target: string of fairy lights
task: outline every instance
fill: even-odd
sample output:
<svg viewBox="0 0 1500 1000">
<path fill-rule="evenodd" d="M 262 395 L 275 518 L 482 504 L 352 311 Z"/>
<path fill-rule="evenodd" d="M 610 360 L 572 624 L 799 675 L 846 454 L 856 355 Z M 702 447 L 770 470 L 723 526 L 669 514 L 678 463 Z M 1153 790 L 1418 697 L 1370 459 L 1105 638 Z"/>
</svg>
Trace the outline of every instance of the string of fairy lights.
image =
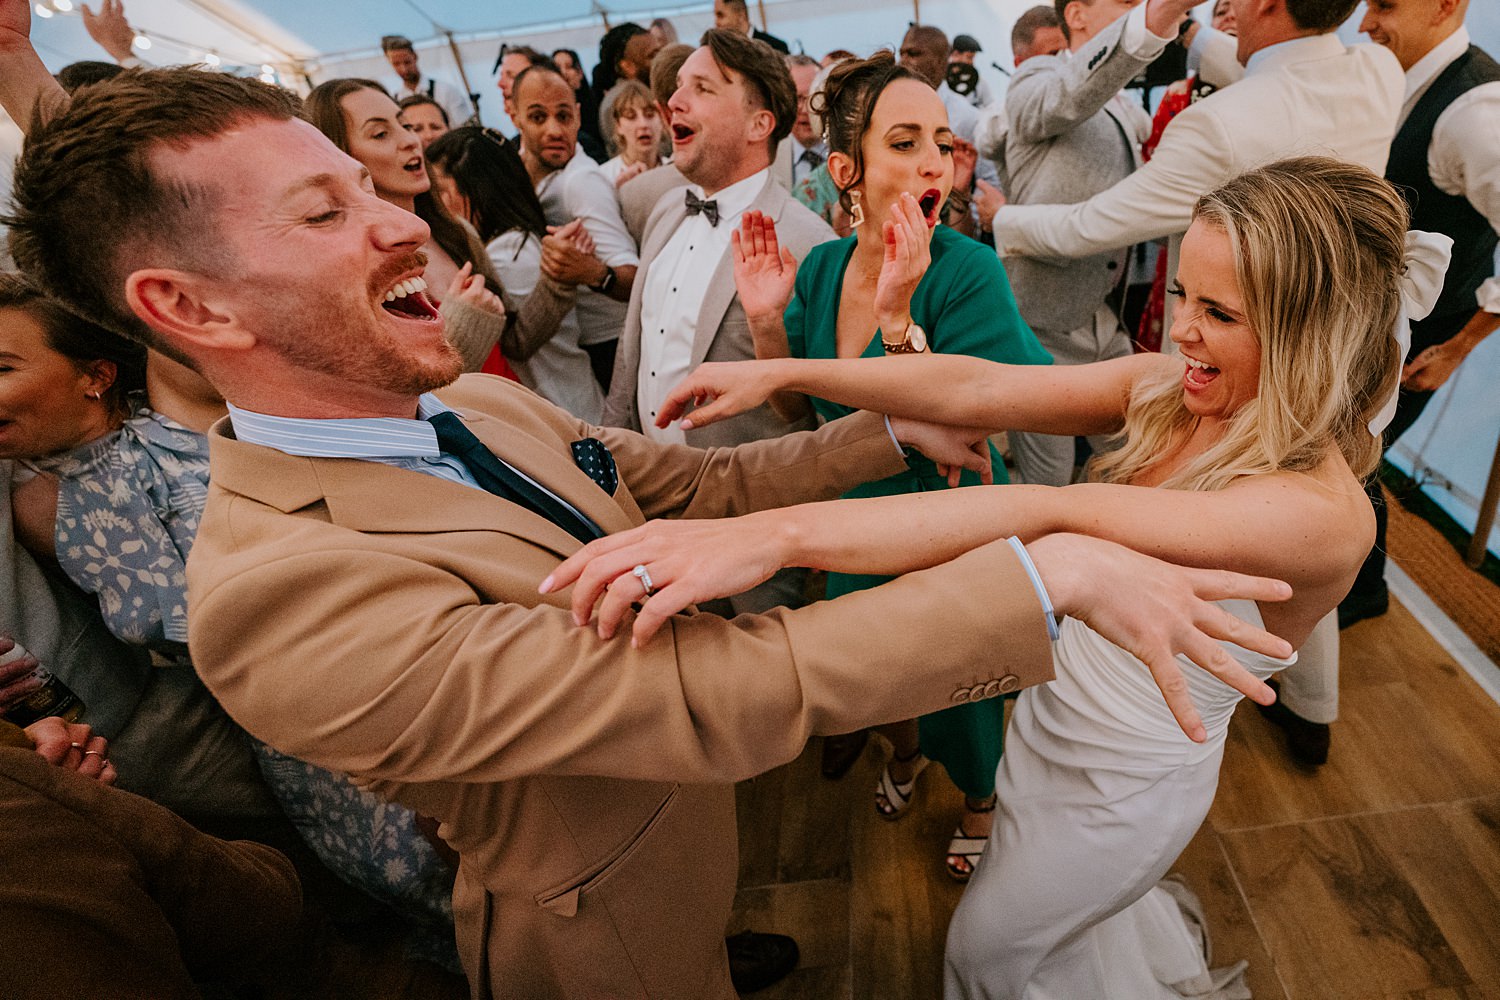
<svg viewBox="0 0 1500 1000">
<path fill-rule="evenodd" d="M 253 56 L 219 47 L 212 47 L 177 38 L 157 30 L 132 27 L 134 34 L 132 45 L 135 52 L 143 56 L 160 46 L 180 53 L 184 63 L 199 63 L 220 71 L 257 74 L 264 82 L 278 84 L 283 82 L 283 77 L 301 76 L 305 72 L 301 61 L 290 57 L 284 62 L 264 61 L 265 51 Z M 37 17 L 44 20 L 59 17 L 81 16 L 80 4 L 72 0 L 34 0 L 33 11 Z M 220 17 L 215 17 L 229 30 L 243 37 L 257 48 L 274 47 Z M 213 16 L 214 12 L 207 8 L 197 7 L 204 15 Z"/>
</svg>

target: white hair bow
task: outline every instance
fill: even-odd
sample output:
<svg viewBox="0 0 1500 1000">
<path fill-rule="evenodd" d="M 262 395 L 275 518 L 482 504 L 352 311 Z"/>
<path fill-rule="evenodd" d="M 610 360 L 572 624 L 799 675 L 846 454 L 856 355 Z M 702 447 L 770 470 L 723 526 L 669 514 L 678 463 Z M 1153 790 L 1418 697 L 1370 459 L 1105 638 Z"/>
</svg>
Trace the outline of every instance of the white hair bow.
<svg viewBox="0 0 1500 1000">
<path fill-rule="evenodd" d="M 1411 323 L 1427 317 L 1438 300 L 1451 257 L 1454 241 L 1446 235 L 1418 230 L 1408 230 L 1405 241 L 1404 273 L 1400 280 L 1401 307 L 1391 334 L 1399 346 L 1398 366 L 1403 366 L 1411 341 Z M 1368 423 L 1369 432 L 1378 439 L 1395 416 L 1399 394 L 1399 382 L 1378 413 Z"/>
</svg>

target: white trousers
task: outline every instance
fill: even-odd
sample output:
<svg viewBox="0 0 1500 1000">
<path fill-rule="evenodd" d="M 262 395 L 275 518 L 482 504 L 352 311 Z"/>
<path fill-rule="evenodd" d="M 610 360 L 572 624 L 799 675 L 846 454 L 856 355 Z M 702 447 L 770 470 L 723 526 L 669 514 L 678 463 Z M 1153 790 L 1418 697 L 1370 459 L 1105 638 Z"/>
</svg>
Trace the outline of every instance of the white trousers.
<svg viewBox="0 0 1500 1000">
<path fill-rule="evenodd" d="M 1280 700 L 1291 711 L 1308 721 L 1327 724 L 1337 720 L 1339 701 L 1339 661 L 1340 649 L 1336 610 L 1321 620 L 1298 651 L 1297 662 L 1279 674 Z"/>
</svg>

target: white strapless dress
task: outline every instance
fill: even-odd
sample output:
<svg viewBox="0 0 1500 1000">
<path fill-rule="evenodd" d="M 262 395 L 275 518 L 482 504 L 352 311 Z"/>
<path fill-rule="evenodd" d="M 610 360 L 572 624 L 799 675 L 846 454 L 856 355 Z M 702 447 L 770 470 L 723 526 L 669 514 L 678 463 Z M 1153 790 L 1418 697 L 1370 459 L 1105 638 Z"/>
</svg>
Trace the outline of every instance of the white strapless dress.
<svg viewBox="0 0 1500 1000">
<path fill-rule="evenodd" d="M 1196 745 L 1181 732 L 1144 664 L 1076 620 L 1065 619 L 1054 649 L 1056 680 L 1025 691 L 1017 701 L 997 776 L 998 807 L 992 837 L 949 929 L 944 989 L 947 1000 L 1162 1000 L 1247 997 L 1242 986 L 1209 977 L 1195 928 L 1171 894 L 1156 886 L 1198 830 L 1213 800 L 1230 717 L 1242 695 L 1184 659 L 1184 673 L 1209 737 Z M 1249 671 L 1263 680 L 1295 661 L 1268 658 L 1226 643 L 1225 648 Z M 1220 606 L 1253 625 L 1263 624 L 1255 603 L 1235 601 Z"/>
</svg>

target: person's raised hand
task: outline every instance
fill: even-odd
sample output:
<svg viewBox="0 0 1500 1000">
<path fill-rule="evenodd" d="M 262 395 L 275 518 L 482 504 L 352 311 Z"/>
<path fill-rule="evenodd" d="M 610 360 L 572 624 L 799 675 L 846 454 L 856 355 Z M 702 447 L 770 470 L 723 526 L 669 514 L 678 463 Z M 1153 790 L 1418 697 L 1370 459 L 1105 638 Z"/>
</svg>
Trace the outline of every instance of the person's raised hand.
<svg viewBox="0 0 1500 1000">
<path fill-rule="evenodd" d="M 958 427 L 918 420 L 890 417 L 890 427 L 897 439 L 905 446 L 914 448 L 937 464 L 940 474 L 946 475 L 949 487 L 958 487 L 962 472 L 966 469 L 976 472 L 984 484 L 993 484 L 993 476 L 987 431 L 979 428 Z"/>
<path fill-rule="evenodd" d="M 585 627 L 596 616 L 598 634 L 605 640 L 615 635 L 632 606 L 639 606 L 632 630 L 632 645 L 644 646 L 670 617 L 699 602 L 739 594 L 767 580 L 782 567 L 781 551 L 763 522 L 770 514 L 715 520 L 660 520 L 589 543 L 558 566 L 538 589 L 545 595 L 573 585 L 572 610 L 575 623 Z M 653 587 L 647 596 L 644 581 L 632 571 L 643 565 Z"/>
<path fill-rule="evenodd" d="M 0 713 L 7 711 L 28 697 L 41 687 L 42 682 L 31 674 L 40 664 L 32 653 L 28 652 L 22 656 L 0 666 Z M 0 656 L 10 653 L 17 645 L 12 638 L 0 635 Z"/>
<path fill-rule="evenodd" d="M 1145 25 L 1147 29 L 1160 38 L 1175 38 L 1192 8 L 1206 1 L 1204 0 L 1146 0 Z"/>
<path fill-rule="evenodd" d="M 123 0 L 102 0 L 97 14 L 86 4 L 82 5 L 81 11 L 84 24 L 89 36 L 117 62 L 122 62 L 133 55 L 133 45 L 135 33 L 126 19 Z"/>
<path fill-rule="evenodd" d="M 904 191 L 892 207 L 883 227 L 884 256 L 875 291 L 874 306 L 876 319 L 882 331 L 894 333 L 904 331 L 910 322 L 910 300 L 931 262 L 930 249 L 931 230 L 916 198 Z"/>
<path fill-rule="evenodd" d="M 994 218 L 999 209 L 1008 202 L 1000 190 L 982 179 L 978 179 L 975 183 L 973 202 L 976 207 L 981 226 L 986 229 L 990 229 L 993 225 Z"/>
<path fill-rule="evenodd" d="M 1275 697 L 1270 688 L 1243 668 L 1220 644 L 1221 639 L 1273 658 L 1289 658 L 1294 651 L 1288 642 L 1227 613 L 1214 602 L 1229 599 L 1284 601 L 1293 594 L 1286 582 L 1225 571 L 1183 567 L 1150 557 L 1108 541 L 1079 535 L 1056 534 L 1028 543 L 1027 549 L 1057 612 L 1077 619 L 1146 664 L 1178 724 L 1190 739 L 1203 743 L 1207 734 L 1190 695 L 1178 656 L 1183 656 L 1259 704 L 1271 704 Z"/>
<path fill-rule="evenodd" d="M 630 180 L 646 172 L 647 168 L 643 162 L 637 162 L 624 167 L 620 172 L 615 181 L 615 187 L 617 190 Z"/>
<path fill-rule="evenodd" d="M 1464 359 L 1463 352 L 1444 341 L 1426 348 L 1402 368 L 1401 386 L 1410 391 L 1435 391 L 1446 382 Z"/>
<path fill-rule="evenodd" d="M 465 262 L 451 281 L 444 301 L 455 299 L 473 308 L 488 312 L 502 319 L 507 315 L 501 298 L 487 288 L 482 275 L 473 273 L 472 262 Z"/>
<path fill-rule="evenodd" d="M 89 725 L 82 723 L 69 723 L 58 716 L 42 718 L 24 729 L 35 746 L 36 752 L 51 765 L 78 772 L 81 776 L 97 780 L 105 784 L 113 784 L 117 776 L 114 766 L 107 758 L 108 742 L 103 736 L 94 735 Z"/>
<path fill-rule="evenodd" d="M 952 141 L 954 169 L 953 189 L 962 193 L 971 192 L 978 160 L 978 151 L 974 144 L 959 136 L 954 136 Z"/>
<path fill-rule="evenodd" d="M 735 285 L 741 305 L 748 319 L 755 320 L 765 317 L 781 317 L 793 296 L 797 263 L 793 254 L 778 242 L 774 221 L 759 211 L 750 211 L 742 216 L 740 228 L 731 232 L 731 247 Z"/>
<path fill-rule="evenodd" d="M 658 413 L 655 425 L 664 429 L 680 417 L 683 430 L 707 425 L 752 409 L 766 402 L 772 394 L 782 389 L 778 376 L 783 362 L 776 360 L 735 362 L 710 362 L 699 366 L 668 393 Z"/>
</svg>

